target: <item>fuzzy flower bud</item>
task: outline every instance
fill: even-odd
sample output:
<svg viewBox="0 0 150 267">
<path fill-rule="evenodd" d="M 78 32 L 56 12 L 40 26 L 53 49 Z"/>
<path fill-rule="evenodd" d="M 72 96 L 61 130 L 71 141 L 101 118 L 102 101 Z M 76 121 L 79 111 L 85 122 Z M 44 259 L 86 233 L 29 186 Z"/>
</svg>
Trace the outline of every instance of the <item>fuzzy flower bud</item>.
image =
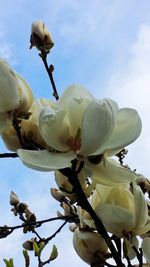
<svg viewBox="0 0 150 267">
<path fill-rule="evenodd" d="M 11 190 L 10 199 L 10 205 L 15 206 L 19 203 L 19 199 L 17 195 L 12 191 Z"/>
<path fill-rule="evenodd" d="M 66 199 L 65 198 L 61 192 L 61 191 L 56 188 L 52 188 L 51 187 L 50 192 L 54 199 L 55 199 L 60 202 L 62 202 Z"/>
<path fill-rule="evenodd" d="M 77 227 L 78 226 L 74 223 L 73 223 L 69 225 L 69 230 L 72 232 L 74 232 Z"/>
<path fill-rule="evenodd" d="M 31 35 L 30 40 L 31 46 L 30 44 L 30 49 L 34 46 L 39 50 L 44 50 L 48 51 L 52 48 L 54 44 L 51 38 L 50 34 L 45 26 L 45 25 L 42 21 L 38 20 L 38 21 L 32 23 Z"/>
<path fill-rule="evenodd" d="M 33 237 L 33 239 L 25 241 L 22 245 L 24 249 L 29 250 L 27 251 L 32 251 L 33 249 L 33 243 L 36 241 Z"/>
</svg>

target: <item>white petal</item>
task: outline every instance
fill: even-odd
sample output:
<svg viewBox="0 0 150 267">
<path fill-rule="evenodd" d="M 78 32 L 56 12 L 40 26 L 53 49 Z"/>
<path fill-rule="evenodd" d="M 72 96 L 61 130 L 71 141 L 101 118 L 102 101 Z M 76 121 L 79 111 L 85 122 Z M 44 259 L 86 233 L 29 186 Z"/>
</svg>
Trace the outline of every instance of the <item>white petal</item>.
<svg viewBox="0 0 150 267">
<path fill-rule="evenodd" d="M 116 113 L 119 109 L 118 105 L 114 100 L 107 98 L 103 98 L 105 99 L 100 100 L 100 103 L 104 104 L 103 103 L 107 104 L 112 111 L 112 112 L 115 116 Z"/>
<path fill-rule="evenodd" d="M 143 193 L 140 187 L 134 183 L 133 184 L 133 190 L 135 206 L 135 228 L 142 227 L 147 223 L 148 217 L 148 210 L 146 201 Z"/>
<path fill-rule="evenodd" d="M 73 236 L 73 245 L 75 250 L 81 259 L 87 263 L 91 265 L 91 263 L 100 261 L 99 260 L 99 254 L 102 255 L 106 253 L 108 249 L 108 248 L 104 240 L 99 234 L 95 232 L 81 231 L 78 229 L 76 229 Z"/>
<path fill-rule="evenodd" d="M 62 96 L 57 103 L 59 107 L 65 110 L 68 118 L 70 133 L 73 136 L 75 136 L 78 130 L 80 129 L 82 120 L 83 120 L 83 115 L 86 108 L 89 103 L 90 102 L 94 99 L 92 95 L 84 88 L 81 86 L 77 85 L 73 85 L 71 86 L 65 90 Z"/>
<path fill-rule="evenodd" d="M 142 244 L 142 249 L 144 256 L 148 262 L 149 264 L 150 262 L 150 238 L 144 238 Z"/>
<path fill-rule="evenodd" d="M 134 141 L 138 138 L 141 132 L 142 127 L 142 123 L 140 118 L 136 110 L 127 108 L 123 108 L 119 110 L 118 110 L 116 114 L 115 121 L 115 125 L 111 135 L 110 136 L 108 140 L 104 145 L 103 147 L 103 151 L 109 152 L 109 154 L 110 155 L 114 155 L 114 151 L 113 151 L 111 150 L 115 150 L 121 149 L 128 145 Z"/>
<path fill-rule="evenodd" d="M 0 134 L 1 134 L 5 131 L 11 126 L 12 122 L 12 113 L 7 113 L 9 114 L 5 113 L 0 113 Z"/>
<path fill-rule="evenodd" d="M 17 152 L 17 153 L 19 157 L 26 166 L 32 169 L 38 170 L 41 171 L 51 171 L 71 166 L 71 161 L 75 158 L 75 154 L 73 152 L 61 153 L 53 153 L 46 151 L 48 150 L 35 151 L 20 149 Z"/>
<path fill-rule="evenodd" d="M 136 179 L 135 173 L 122 166 L 116 161 L 114 159 L 106 158 L 104 158 L 99 164 L 95 164 L 87 162 L 86 163 L 86 168 L 90 170 L 92 174 L 92 178 L 96 183 L 106 185 L 112 186 L 116 184 L 117 183 L 129 183 L 134 180 Z"/>
<path fill-rule="evenodd" d="M 127 210 L 116 205 L 112 204 L 101 204 L 97 206 L 96 211 L 97 214 L 101 219 L 105 226 L 107 231 L 117 235 L 119 236 L 126 232 L 126 233 L 130 231 L 133 228 L 134 224 L 134 216 Z"/>
<path fill-rule="evenodd" d="M 141 236 L 150 232 L 150 223 L 145 224 L 144 226 L 134 230 L 133 231 L 135 234 Z"/>
<path fill-rule="evenodd" d="M 91 200 L 91 204 L 94 209 L 95 209 L 99 202 L 102 203 L 106 203 L 108 198 L 110 194 L 110 193 L 114 187 L 115 186 L 108 186 L 101 184 L 97 184 L 94 192 L 93 193 Z"/>
<path fill-rule="evenodd" d="M 3 142 L 4 142 L 6 147 L 7 147 L 8 150 L 15 151 L 20 148 L 21 148 L 21 147 L 16 131 L 12 125 L 11 127 L 10 127 L 3 132 L 1 137 L 2 137 Z"/>
<path fill-rule="evenodd" d="M 58 105 L 64 108 L 67 106 L 71 99 L 81 100 L 79 99 L 85 99 L 89 100 L 89 102 L 93 100 L 94 100 L 94 98 L 91 94 L 90 92 L 80 85 L 72 85 L 66 89 L 65 90 L 60 98 L 57 103 L 58 103 Z"/>
<path fill-rule="evenodd" d="M 20 98 L 18 89 L 19 89 L 18 81 L 16 76 L 12 69 L 11 68 L 6 62 L 1 59 L 0 60 L 0 112 L 5 112 L 15 110 L 19 105 Z"/>
<path fill-rule="evenodd" d="M 20 95 L 19 111 L 24 111 L 24 112 L 29 110 L 30 107 L 33 102 L 33 95 L 31 90 L 28 84 L 27 83 L 19 74 L 15 73 L 17 78 L 18 84 L 18 88 Z"/>
<path fill-rule="evenodd" d="M 65 114 L 66 114 L 65 110 L 55 110 L 48 106 L 42 110 L 42 111 L 40 115 L 39 122 L 39 127 L 40 133 L 45 142 L 51 147 L 59 151 L 65 151 L 69 150 L 69 148 L 66 144 L 67 140 L 69 137 L 69 131 L 68 126 L 65 120 Z"/>
<path fill-rule="evenodd" d="M 108 104 L 105 102 L 102 103 L 97 101 L 92 101 L 87 107 L 84 114 L 83 121 L 81 129 L 81 154 L 88 155 L 90 155 L 97 151 L 107 139 L 111 133 L 112 129 L 114 125 L 114 115 Z"/>
</svg>

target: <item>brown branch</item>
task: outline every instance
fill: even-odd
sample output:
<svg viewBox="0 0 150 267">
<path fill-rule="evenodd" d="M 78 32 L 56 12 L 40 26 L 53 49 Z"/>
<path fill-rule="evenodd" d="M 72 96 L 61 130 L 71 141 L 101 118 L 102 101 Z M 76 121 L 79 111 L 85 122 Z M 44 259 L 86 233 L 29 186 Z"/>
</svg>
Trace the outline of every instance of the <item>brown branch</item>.
<svg viewBox="0 0 150 267">
<path fill-rule="evenodd" d="M 46 244 L 56 236 L 62 229 L 66 224 L 67 224 L 68 220 L 67 218 L 66 221 L 58 228 L 54 234 L 44 240 L 44 244 L 45 242 Z"/>
<path fill-rule="evenodd" d="M 69 181 L 73 187 L 77 195 L 78 195 L 79 203 L 83 209 L 85 209 L 90 215 L 94 222 L 98 232 L 105 240 L 108 246 L 117 265 L 117 266 L 122 267 L 124 267 L 124 264 L 123 264 L 120 256 L 107 232 L 102 222 L 95 212 L 92 207 L 88 201 L 84 192 L 82 189 L 82 188 L 78 179 L 78 176 L 74 166 L 74 168 L 73 169 L 69 168 L 61 169 L 60 172 L 64 175 L 68 177 Z M 73 164 L 76 165 L 74 161 Z"/>
<path fill-rule="evenodd" d="M 47 52 L 43 50 L 42 50 L 40 54 L 39 54 L 42 59 L 43 62 L 46 70 L 48 74 L 53 90 L 53 95 L 57 101 L 59 98 L 59 97 L 56 87 L 53 77 L 53 74 L 52 73 L 54 69 L 53 65 L 50 65 L 50 67 L 48 66 L 47 59 Z"/>
<path fill-rule="evenodd" d="M 14 158 L 18 157 L 17 153 L 2 153 L 1 155 L 0 153 L 0 158 Z"/>
<path fill-rule="evenodd" d="M 61 220 L 67 220 L 64 222 L 68 221 L 67 222 L 71 219 L 72 220 L 77 218 L 77 216 L 71 217 L 67 216 L 64 216 L 60 217 L 55 217 L 43 220 L 41 220 L 34 222 L 27 222 L 20 225 L 12 226 L 0 226 L 0 231 L 4 229 L 8 230 L 12 230 L 12 231 L 17 229 L 22 228 L 26 226 L 30 226 L 35 225 L 36 227 L 40 227 L 41 225 L 52 221 Z"/>
<path fill-rule="evenodd" d="M 134 246 L 133 245 L 133 250 L 134 250 L 137 256 L 137 258 L 139 262 L 139 267 L 142 267 L 143 265 L 143 254 L 141 249 L 139 249 L 140 251 L 139 253 L 138 249 Z"/>
</svg>

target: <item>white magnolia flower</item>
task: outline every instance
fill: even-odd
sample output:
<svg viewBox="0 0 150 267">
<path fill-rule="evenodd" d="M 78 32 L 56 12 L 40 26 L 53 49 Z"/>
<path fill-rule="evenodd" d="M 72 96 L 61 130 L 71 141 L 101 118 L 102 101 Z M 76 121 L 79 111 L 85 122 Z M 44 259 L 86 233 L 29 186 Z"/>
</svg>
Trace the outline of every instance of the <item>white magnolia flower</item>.
<svg viewBox="0 0 150 267">
<path fill-rule="evenodd" d="M 97 185 L 94 193 L 92 196 L 91 204 L 97 214 L 101 219 L 107 231 L 120 237 L 125 236 L 128 232 L 134 236 L 138 235 L 142 235 L 150 230 L 150 223 L 148 223 L 148 212 L 147 203 L 145 199 L 142 191 L 139 186 L 133 183 L 133 194 L 128 188 L 127 183 L 126 186 L 122 185 L 112 187 L 100 185 Z M 90 227 L 94 225 L 91 219 L 87 214 L 84 214 L 84 222 L 90 226 Z"/>
<path fill-rule="evenodd" d="M 104 157 L 114 155 L 124 147 L 137 139 L 141 131 L 141 120 L 136 110 L 127 108 L 119 109 L 116 103 L 109 99 L 104 99 L 100 101 L 94 99 L 92 95 L 85 89 L 83 87 L 74 85 L 65 90 L 62 96 L 57 103 L 45 107 L 40 114 L 39 119 L 39 130 L 42 137 L 45 141 L 47 145 L 53 149 L 53 153 L 46 150 L 42 151 L 35 151 L 19 150 L 18 154 L 24 164 L 31 168 L 38 170 L 45 171 L 55 170 L 61 168 L 70 167 L 72 159 L 77 159 L 80 161 L 84 161 L 86 168 L 90 170 L 97 175 L 97 168 L 103 168 L 103 175 L 106 177 L 105 171 L 109 165 L 114 169 L 119 169 L 115 171 L 116 180 L 119 180 L 121 176 L 120 171 L 122 172 L 123 167 L 116 168 L 116 163 L 105 158 L 104 162 L 100 159 L 102 154 Z M 93 164 L 93 157 L 101 163 L 98 164 Z M 129 171 L 125 169 L 124 172 L 124 176 L 128 177 Z"/>
<path fill-rule="evenodd" d="M 33 48 L 31 47 L 36 46 L 36 48 L 40 50 L 43 49 L 50 50 L 53 46 L 54 44 L 51 37 L 49 32 L 45 26 L 44 22 L 43 22 L 40 20 L 39 20 L 32 23 L 31 34 L 30 40 L 31 44 L 30 48 Z"/>
<path fill-rule="evenodd" d="M 89 264 L 93 263 L 100 262 L 101 258 L 101 257 L 105 257 L 105 254 L 107 254 L 108 248 L 105 241 L 99 234 L 95 232 L 81 231 L 79 229 L 75 229 L 73 237 L 73 242 L 74 248 L 77 253 L 82 260 Z"/>
<path fill-rule="evenodd" d="M 33 101 L 33 97 L 32 92 L 25 80 L 19 75 L 11 69 L 11 68 L 4 60 L 0 59 L 0 133 L 1 133 L 5 130 L 11 125 L 13 116 L 13 112 L 27 112 L 31 105 Z"/>
</svg>

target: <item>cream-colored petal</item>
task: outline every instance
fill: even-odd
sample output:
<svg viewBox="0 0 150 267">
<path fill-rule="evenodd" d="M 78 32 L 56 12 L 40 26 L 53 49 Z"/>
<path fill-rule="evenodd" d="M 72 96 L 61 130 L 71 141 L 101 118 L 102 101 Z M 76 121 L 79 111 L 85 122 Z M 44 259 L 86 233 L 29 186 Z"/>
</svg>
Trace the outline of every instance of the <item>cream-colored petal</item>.
<svg viewBox="0 0 150 267">
<path fill-rule="evenodd" d="M 18 90 L 18 81 L 16 76 L 14 72 L 11 68 L 4 60 L 0 59 L 0 112 L 2 112 L 2 113 L 14 110 L 18 107 L 20 102 L 20 98 Z"/>
<path fill-rule="evenodd" d="M 17 78 L 18 84 L 18 88 L 20 97 L 20 101 L 19 106 L 17 110 L 25 112 L 28 111 L 31 106 L 33 102 L 33 94 L 29 86 L 25 80 L 17 73 L 15 73 Z"/>
<path fill-rule="evenodd" d="M 118 104 L 113 100 L 109 98 L 105 98 L 99 101 L 101 102 L 99 103 L 103 104 L 104 103 L 108 105 L 114 115 L 116 114 L 116 113 L 119 109 Z"/>
<path fill-rule="evenodd" d="M 127 189 L 122 186 L 115 186 L 110 192 L 109 196 L 106 203 L 109 204 L 114 204 L 123 208 L 127 209 L 129 212 L 134 213 L 134 198 L 132 193 Z"/>
<path fill-rule="evenodd" d="M 17 153 L 19 157 L 26 166 L 32 169 L 40 171 L 51 171 L 71 166 L 71 161 L 75 158 L 75 154 L 73 152 L 61 153 L 52 153 L 46 150 L 37 151 L 33 151 L 29 150 L 19 149 L 17 152 Z"/>
<path fill-rule="evenodd" d="M 95 164 L 88 162 L 86 162 L 86 168 L 90 170 L 92 174 L 92 177 L 91 177 L 96 183 L 111 186 L 116 185 L 116 183 L 129 183 L 134 180 L 136 179 L 135 173 L 122 166 L 115 160 L 110 158 L 104 158 L 99 164 Z"/>
<path fill-rule="evenodd" d="M 121 149 L 135 141 L 139 136 L 141 132 L 142 127 L 142 123 L 140 118 L 136 110 L 128 108 L 124 108 L 120 109 L 116 112 L 114 129 L 113 130 L 109 138 L 105 144 L 103 146 L 102 150 L 109 154 L 110 157 L 110 155 L 114 155 L 116 154 L 116 150 Z"/>
<path fill-rule="evenodd" d="M 112 130 L 114 125 L 114 115 L 108 104 L 105 102 L 102 103 L 97 101 L 94 101 L 90 102 L 86 109 L 84 114 L 83 119 L 81 130 L 81 149 L 80 153 L 86 155 L 90 155 L 97 151 L 107 139 L 111 133 Z"/>
<path fill-rule="evenodd" d="M 5 144 L 5 145 L 7 148 L 8 149 L 12 151 L 16 151 L 17 149 L 21 148 L 21 147 L 16 131 L 13 126 L 10 126 L 7 130 L 3 132 L 1 138 L 2 136 L 2 139 Z"/>
<path fill-rule="evenodd" d="M 108 249 L 108 248 L 105 241 L 104 240 L 98 233 L 94 232 L 83 231 L 78 229 L 76 229 L 73 236 L 73 245 L 75 250 L 81 259 L 89 264 L 100 261 L 99 255 L 102 255 L 106 253 Z"/>
<path fill-rule="evenodd" d="M 91 198 L 91 201 L 90 202 L 94 210 L 96 209 L 97 205 L 99 205 L 99 203 L 106 203 L 107 200 L 109 196 L 111 191 L 113 188 L 113 186 L 108 186 L 100 184 L 97 184 L 95 189 Z"/>
<path fill-rule="evenodd" d="M 64 90 L 64 91 L 62 95 L 59 99 L 57 103 L 58 103 L 58 105 L 62 107 L 63 108 L 64 108 L 69 104 L 70 100 L 75 99 L 75 100 L 80 101 L 80 99 L 85 99 L 89 100 L 89 102 L 93 100 L 94 100 L 94 98 L 89 91 L 84 88 L 83 86 L 79 85 L 72 85 L 70 86 Z"/>
<path fill-rule="evenodd" d="M 67 140 L 69 137 L 69 131 L 68 126 L 65 120 L 65 116 L 66 114 L 65 110 L 55 110 L 48 106 L 42 110 L 42 111 L 39 118 L 39 127 L 40 133 L 42 137 L 47 144 L 48 145 L 56 150 L 61 151 L 66 151 L 70 150 L 68 146 L 66 144 Z"/>
<path fill-rule="evenodd" d="M 11 126 L 12 122 L 12 113 L 0 113 L 0 135 L 4 133 L 2 132 L 4 132 Z"/>
<path fill-rule="evenodd" d="M 80 129 L 82 120 L 83 120 L 83 115 L 86 108 L 89 103 L 94 99 L 93 97 L 86 89 L 79 85 L 73 85 L 71 86 L 65 90 L 62 96 L 57 103 L 59 107 L 65 110 L 67 115 L 70 130 L 70 134 L 73 136 L 75 136 L 78 130 Z"/>
<path fill-rule="evenodd" d="M 140 187 L 135 183 L 133 183 L 133 192 L 134 196 L 135 210 L 135 229 L 140 228 L 138 227 L 142 227 L 147 223 L 148 217 L 148 210 L 147 203 L 145 199 L 144 195 Z"/>
<path fill-rule="evenodd" d="M 150 238 L 144 238 L 142 244 L 142 249 L 144 256 L 148 262 L 149 264 L 150 262 Z"/>
<path fill-rule="evenodd" d="M 133 233 L 136 235 L 142 236 L 148 234 L 150 231 L 150 223 L 145 224 L 144 226 L 137 228 L 133 230 Z"/>
<path fill-rule="evenodd" d="M 101 204 L 97 206 L 96 211 L 97 214 L 101 219 L 107 231 L 117 235 L 118 236 L 122 236 L 124 232 L 125 233 L 129 232 L 134 226 L 134 218 L 133 214 L 126 209 L 125 209 L 113 204 Z"/>
</svg>

